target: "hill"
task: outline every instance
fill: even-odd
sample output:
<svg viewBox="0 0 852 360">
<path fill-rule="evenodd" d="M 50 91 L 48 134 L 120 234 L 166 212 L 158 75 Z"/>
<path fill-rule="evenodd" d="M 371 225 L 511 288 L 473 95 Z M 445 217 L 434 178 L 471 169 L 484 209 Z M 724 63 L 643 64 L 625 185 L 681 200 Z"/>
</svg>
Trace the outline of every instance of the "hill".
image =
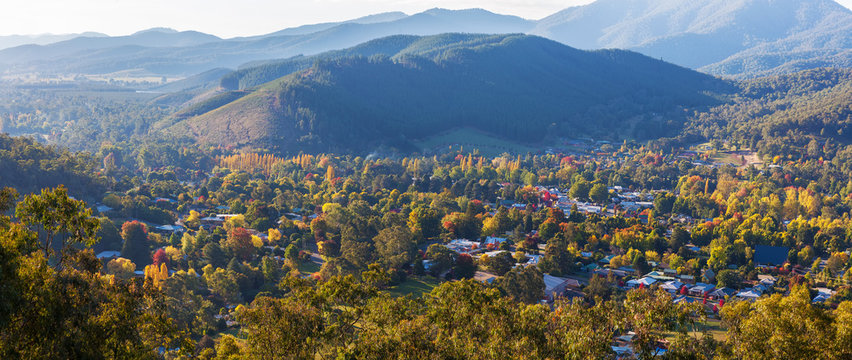
<svg viewBox="0 0 852 360">
<path fill-rule="evenodd" d="M 366 151 L 383 145 L 411 150 L 411 142 L 456 127 L 467 127 L 518 142 L 535 143 L 550 137 L 587 135 L 642 138 L 677 133 L 684 118 L 683 107 L 704 106 L 719 103 L 706 92 L 725 92 L 732 89 L 730 84 L 706 75 L 630 52 L 617 50 L 581 51 L 544 38 L 522 35 L 485 35 L 444 34 L 430 37 L 398 36 L 381 39 L 347 51 L 361 56 L 319 56 L 310 67 L 256 88 L 223 95 L 212 104 L 166 130 L 173 134 L 189 134 L 202 143 L 267 148 L 283 152 L 310 151 Z M 365 49 L 376 49 L 378 54 L 368 57 Z"/>
<path fill-rule="evenodd" d="M 829 144 L 852 145 L 852 69 L 813 69 L 792 74 L 753 79 L 739 84 L 740 89 L 730 103 L 717 106 L 697 115 L 689 124 L 689 132 L 728 140 L 740 146 L 758 150 L 762 154 L 790 155 L 796 158 L 805 157 L 819 158 Z M 842 165 L 848 169 L 851 163 Z M 852 158 L 852 153 L 845 156 Z"/>
<path fill-rule="evenodd" d="M 852 65 L 850 53 L 852 46 L 852 11 L 830 0 L 777 1 L 769 0 L 720 0 L 698 1 L 674 0 L 599 0 L 588 5 L 569 8 L 538 21 L 531 33 L 543 36 L 583 49 L 611 48 L 631 49 L 646 55 L 714 74 L 751 77 L 768 74 L 787 73 L 810 68 L 826 66 L 846 67 Z"/>
</svg>

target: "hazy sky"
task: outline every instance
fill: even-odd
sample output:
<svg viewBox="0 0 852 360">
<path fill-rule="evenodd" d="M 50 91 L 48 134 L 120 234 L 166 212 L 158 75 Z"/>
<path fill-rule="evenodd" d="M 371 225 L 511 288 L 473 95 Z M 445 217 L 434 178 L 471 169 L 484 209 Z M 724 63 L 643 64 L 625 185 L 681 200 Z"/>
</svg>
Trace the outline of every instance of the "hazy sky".
<svg viewBox="0 0 852 360">
<path fill-rule="evenodd" d="M 52 33 L 74 33 L 86 31 L 94 31 L 115 35 L 123 35 L 153 27 L 169 27 L 179 30 L 196 30 L 224 37 L 264 34 L 288 27 L 321 22 L 345 20 L 380 12 L 399 11 L 411 14 L 435 7 L 454 9 L 473 8 L 482 8 L 498 13 L 515 15 L 531 19 L 537 19 L 567 7 L 589 3 L 594 0 L 316 0 L 0 0 L 0 35 Z M 852 0 L 837 0 L 845 6 L 852 9 Z"/>
</svg>

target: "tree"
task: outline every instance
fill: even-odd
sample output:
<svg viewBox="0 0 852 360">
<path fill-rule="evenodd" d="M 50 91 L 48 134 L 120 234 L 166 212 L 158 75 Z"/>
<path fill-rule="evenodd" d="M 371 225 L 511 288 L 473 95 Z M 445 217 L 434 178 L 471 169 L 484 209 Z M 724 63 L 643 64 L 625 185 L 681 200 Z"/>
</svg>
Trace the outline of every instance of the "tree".
<svg viewBox="0 0 852 360">
<path fill-rule="evenodd" d="M 726 342 L 732 350 L 735 357 L 760 359 L 771 358 L 813 358 L 816 353 L 819 358 L 832 359 L 842 357 L 833 355 L 830 350 L 835 349 L 835 340 L 832 332 L 835 326 L 831 316 L 812 304 L 808 290 L 804 285 L 793 288 L 788 296 L 777 294 L 750 302 L 745 301 L 728 303 L 721 309 L 721 317 L 728 329 Z"/>
<path fill-rule="evenodd" d="M 609 193 L 606 185 L 599 183 L 593 185 L 589 191 L 589 198 L 594 202 L 600 204 L 604 204 L 608 202 L 609 197 Z"/>
<path fill-rule="evenodd" d="M 136 265 L 128 259 L 119 257 L 111 260 L 107 263 L 107 273 L 112 274 L 118 278 L 125 280 L 130 279 L 135 276 Z"/>
<path fill-rule="evenodd" d="M 444 271 L 449 270 L 453 263 L 454 252 L 442 244 L 431 244 L 427 249 L 426 258 L 432 262 L 429 271 L 433 276 L 437 276 L 443 273 Z"/>
<path fill-rule="evenodd" d="M 150 263 L 151 255 L 148 243 L 147 225 L 136 220 L 125 222 L 122 226 L 121 236 L 124 242 L 121 252 L 122 257 L 129 259 L 139 266 Z"/>
<path fill-rule="evenodd" d="M 45 242 L 38 244 L 48 259 L 56 255 L 55 245 L 59 247 L 60 252 L 56 259 L 56 264 L 60 264 L 65 253 L 67 245 L 74 244 L 93 245 L 97 242 L 96 233 L 100 224 L 97 218 L 92 217 L 92 212 L 84 202 L 70 198 L 65 187 L 61 185 L 52 189 L 43 189 L 39 195 L 28 195 L 16 206 L 15 215 L 21 222 L 32 230 L 37 232 Z M 54 245 L 55 240 L 60 242 Z"/>
<path fill-rule="evenodd" d="M 641 276 L 645 274 L 650 270 L 650 266 L 647 261 L 643 253 L 640 253 L 634 257 L 632 264 L 633 269 L 636 271 L 637 276 Z"/>
<path fill-rule="evenodd" d="M 317 349 L 317 345 L 323 340 L 321 336 L 323 323 L 322 312 L 316 307 L 309 303 L 303 303 L 292 297 L 278 299 L 262 296 L 255 299 L 249 307 L 242 308 L 237 313 L 238 320 L 244 325 L 243 330 L 246 335 L 246 356 L 251 358 L 266 359 L 313 358 Z"/>
<path fill-rule="evenodd" d="M 613 293 L 613 288 L 612 284 L 608 282 L 605 278 L 599 275 L 593 275 L 589 280 L 589 284 L 583 289 L 584 293 L 590 298 L 594 299 L 596 298 L 600 298 L 603 300 L 608 300 Z"/>
<path fill-rule="evenodd" d="M 667 214 L 672 212 L 674 204 L 677 198 L 677 196 L 668 192 L 661 192 L 656 195 L 654 202 L 654 206 L 655 214 L 662 215 Z"/>
<path fill-rule="evenodd" d="M 251 234 L 244 228 L 238 227 L 229 231 L 226 239 L 224 243 L 225 248 L 229 250 L 234 256 L 241 260 L 246 261 L 251 260 L 254 256 L 256 252 L 256 249 L 253 244 Z"/>
<path fill-rule="evenodd" d="M 152 263 L 157 266 L 161 264 L 167 264 L 169 259 L 164 249 L 160 248 L 156 251 L 155 251 L 152 257 Z"/>
<path fill-rule="evenodd" d="M 408 226 L 412 233 L 419 233 L 424 239 L 432 238 L 440 235 L 441 227 L 441 219 L 440 212 L 436 209 L 425 207 L 418 207 L 409 213 Z"/>
<path fill-rule="evenodd" d="M 390 228 L 382 229 L 377 236 L 373 238 L 375 246 L 381 261 L 387 268 L 400 269 L 404 266 L 411 263 L 416 252 L 416 245 L 409 229 L 403 226 L 395 226 Z"/>
<path fill-rule="evenodd" d="M 542 273 L 535 266 L 520 266 L 513 269 L 500 278 L 497 279 L 495 283 L 502 292 L 514 300 L 530 304 L 536 303 L 545 297 L 544 291 L 545 287 Z"/>
<path fill-rule="evenodd" d="M 738 289 L 740 286 L 741 281 L 739 272 L 736 270 L 726 269 L 720 271 L 716 276 L 717 283 L 717 287 L 728 287 Z"/>
<path fill-rule="evenodd" d="M 456 258 L 455 265 L 453 271 L 454 277 L 458 279 L 468 279 L 473 277 L 476 271 L 476 265 L 472 257 L 468 254 L 461 254 Z"/>
<path fill-rule="evenodd" d="M 586 200 L 589 196 L 591 185 L 588 181 L 584 180 L 581 180 L 574 182 L 569 191 L 569 196 L 576 199 L 581 200 Z"/>
<path fill-rule="evenodd" d="M 159 348 L 170 349 L 187 346 L 163 311 L 163 305 L 158 294 L 131 281 L 125 281 L 118 277 L 107 277 L 100 274 L 101 265 L 91 249 L 81 250 L 67 249 L 61 270 L 48 265 L 48 258 L 35 233 L 22 223 L 14 223 L 0 214 L 0 314 L 0 358 L 8 359 L 31 358 L 151 358 L 158 356 L 154 349 Z M 45 219 L 57 215 L 56 208 L 74 208 L 62 206 L 29 206 L 40 203 L 40 199 L 21 207 L 30 219 Z M 112 269 L 119 274 L 127 272 L 133 263 L 120 260 L 112 264 Z M 83 226 L 78 223 L 61 225 L 73 228 Z M 6 205 L 0 198 L 0 209 L 7 209 Z M 61 224 L 73 215 L 63 220 L 51 220 Z"/>
<path fill-rule="evenodd" d="M 499 276 L 503 276 L 510 270 L 511 270 L 515 263 L 515 261 L 510 252 L 503 251 L 489 258 L 488 263 L 489 270 L 495 274 Z"/>
</svg>

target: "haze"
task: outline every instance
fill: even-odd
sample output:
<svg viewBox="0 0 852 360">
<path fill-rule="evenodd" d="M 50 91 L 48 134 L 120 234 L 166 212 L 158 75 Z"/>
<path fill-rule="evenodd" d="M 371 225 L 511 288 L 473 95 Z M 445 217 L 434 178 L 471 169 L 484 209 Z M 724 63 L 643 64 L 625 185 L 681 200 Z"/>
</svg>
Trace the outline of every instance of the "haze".
<svg viewBox="0 0 852 360">
<path fill-rule="evenodd" d="M 452 9 L 481 8 L 498 13 L 515 15 L 530 19 L 538 19 L 570 6 L 586 4 L 593 0 L 541 0 L 537 1 L 511 0 L 306 0 L 291 1 L 249 0 L 234 1 L 228 0 L 34 0 L 25 2 L 11 1 L 0 6 L 0 35 L 53 33 L 57 34 L 95 31 L 115 36 L 128 34 L 153 27 L 168 27 L 180 30 L 195 30 L 227 38 L 231 37 L 263 34 L 289 27 L 322 22 L 339 21 L 382 12 L 399 11 L 411 14 L 437 7 Z"/>
</svg>

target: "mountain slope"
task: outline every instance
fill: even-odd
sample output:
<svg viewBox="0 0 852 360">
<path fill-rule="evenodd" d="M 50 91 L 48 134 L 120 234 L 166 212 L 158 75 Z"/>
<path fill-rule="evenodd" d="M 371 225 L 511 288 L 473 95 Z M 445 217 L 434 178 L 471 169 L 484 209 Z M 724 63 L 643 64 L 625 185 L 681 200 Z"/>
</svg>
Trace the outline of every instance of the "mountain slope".
<svg viewBox="0 0 852 360">
<path fill-rule="evenodd" d="M 572 46 L 586 49 L 603 48 L 621 48 L 634 50 L 649 56 L 716 74 L 747 76 L 786 72 L 821 66 L 849 66 L 849 51 L 852 47 L 852 11 L 830 0 L 777 1 L 773 0 L 720 0 L 698 1 L 676 0 L 599 0 L 591 4 L 566 9 L 539 21 L 532 33 L 550 38 Z"/>
<path fill-rule="evenodd" d="M 248 92 L 235 93 L 231 99 L 221 98 L 226 104 L 183 121 L 166 130 L 169 134 L 188 134 L 207 144 L 265 147 L 284 152 L 309 151 L 365 151 L 384 144 L 406 149 L 410 142 L 455 127 L 469 127 L 521 142 L 538 142 L 547 136 L 607 135 L 613 137 L 641 137 L 677 132 L 684 117 L 683 106 L 701 106 L 717 103 L 706 91 L 730 91 L 730 85 L 717 79 L 631 52 L 614 50 L 589 52 L 577 50 L 543 38 L 523 35 L 478 35 L 445 34 L 431 37 L 392 37 L 372 42 L 369 47 L 380 49 L 399 48 L 392 56 L 342 57 L 320 60 L 308 69 L 297 72 Z"/>
</svg>

